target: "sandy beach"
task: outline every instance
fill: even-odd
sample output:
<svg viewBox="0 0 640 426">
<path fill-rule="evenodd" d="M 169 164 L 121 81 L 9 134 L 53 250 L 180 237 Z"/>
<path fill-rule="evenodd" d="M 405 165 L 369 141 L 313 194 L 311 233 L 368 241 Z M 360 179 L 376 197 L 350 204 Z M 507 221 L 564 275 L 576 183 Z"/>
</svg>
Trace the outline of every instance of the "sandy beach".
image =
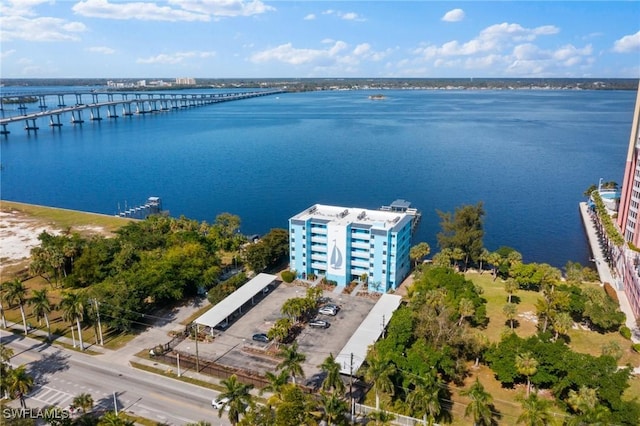
<svg viewBox="0 0 640 426">
<path fill-rule="evenodd" d="M 44 231 L 58 235 L 62 231 L 42 223 L 40 220 L 28 217 L 25 214 L 15 210 L 10 211 L 0 211 L 0 266 L 5 267 L 19 263 L 29 258 L 31 249 L 39 245 L 38 236 Z"/>
</svg>

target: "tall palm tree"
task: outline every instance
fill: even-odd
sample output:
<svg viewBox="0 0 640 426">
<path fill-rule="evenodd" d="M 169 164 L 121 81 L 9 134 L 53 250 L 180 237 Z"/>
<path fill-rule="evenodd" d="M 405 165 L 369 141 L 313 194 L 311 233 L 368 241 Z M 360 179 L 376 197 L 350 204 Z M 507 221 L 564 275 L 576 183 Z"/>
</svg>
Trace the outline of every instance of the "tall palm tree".
<svg viewBox="0 0 640 426">
<path fill-rule="evenodd" d="M 365 381 L 372 384 L 376 398 L 376 410 L 380 411 L 380 392 L 386 392 L 392 394 L 394 389 L 391 377 L 396 371 L 396 366 L 387 360 L 383 360 L 375 350 L 373 350 L 367 360 L 364 376 Z"/>
<path fill-rule="evenodd" d="M 3 344 L 0 344 L 0 397 L 4 396 L 5 398 L 9 398 L 9 379 L 12 369 L 10 362 L 10 360 L 13 356 L 14 353 L 12 349 L 8 347 Z"/>
<path fill-rule="evenodd" d="M 224 411 L 228 410 L 228 417 L 233 426 L 239 422 L 240 415 L 244 413 L 252 400 L 250 392 L 252 386 L 239 382 L 235 374 L 227 379 L 221 381 L 221 383 L 224 387 L 224 391 L 220 394 L 219 398 L 222 399 L 226 398 L 228 400 L 223 403 L 217 415 L 221 417 Z"/>
<path fill-rule="evenodd" d="M 76 407 L 81 408 L 83 413 L 89 412 L 93 407 L 94 401 L 91 395 L 87 393 L 82 393 L 73 398 L 72 405 Z"/>
<path fill-rule="evenodd" d="M 84 319 L 84 299 L 78 292 L 67 292 L 62 294 L 62 299 L 60 303 L 60 308 L 62 311 L 62 319 L 70 322 L 75 321 L 77 326 L 80 345 L 80 349 L 84 350 L 82 335 L 81 321 Z"/>
<path fill-rule="evenodd" d="M 407 403 L 415 415 L 427 416 L 429 426 L 434 424 L 441 411 L 440 394 L 440 385 L 435 378 L 428 379 L 420 377 L 415 377 L 411 379 L 415 388 L 407 395 Z"/>
<path fill-rule="evenodd" d="M 491 408 L 493 399 L 491 395 L 487 392 L 476 377 L 476 380 L 469 389 L 460 392 L 461 396 L 466 396 L 471 399 L 465 410 L 465 417 L 471 415 L 474 420 L 474 426 L 484 425 L 486 426 L 491 424 L 493 419 L 493 413 Z"/>
<path fill-rule="evenodd" d="M 7 329 L 7 324 L 5 315 L 4 304 L 7 301 L 5 300 L 6 288 L 9 282 L 2 282 L 4 283 L 0 283 L 0 320 L 1 318 L 3 328 Z"/>
<path fill-rule="evenodd" d="M 383 426 L 390 425 L 393 420 L 395 420 L 395 416 L 393 414 L 383 410 L 377 410 L 368 414 L 367 417 L 372 421 L 375 426 Z"/>
<path fill-rule="evenodd" d="M 22 408 L 26 408 L 25 395 L 29 393 L 33 386 L 34 382 L 33 378 L 27 374 L 25 365 L 22 365 L 10 371 L 8 379 L 8 389 L 11 394 L 18 396 Z"/>
<path fill-rule="evenodd" d="M 486 260 L 492 267 L 492 271 L 493 279 L 494 282 L 497 278 L 498 273 L 498 269 L 500 265 L 503 261 L 504 260 L 500 253 L 496 252 L 490 252 Z"/>
<path fill-rule="evenodd" d="M 537 371 L 538 361 L 534 358 L 530 352 L 525 352 L 524 354 L 520 354 L 516 355 L 515 362 L 516 369 L 519 374 L 526 376 L 527 380 L 527 397 L 530 393 L 530 377 L 534 375 Z"/>
<path fill-rule="evenodd" d="M 19 278 L 16 278 L 12 281 L 6 282 L 5 293 L 3 294 L 3 298 L 9 306 L 16 304 L 18 304 L 22 318 L 23 322 L 24 332 L 26 336 L 28 334 L 28 330 L 24 308 L 27 299 L 26 295 L 28 290 Z"/>
<path fill-rule="evenodd" d="M 326 391 L 331 390 L 338 394 L 342 394 L 345 390 L 345 385 L 341 378 L 340 372 L 341 368 L 340 364 L 335 361 L 335 358 L 331 352 L 330 355 L 324 360 L 322 364 L 318 366 L 321 370 L 326 375 L 322 383 L 321 388 Z"/>
<path fill-rule="evenodd" d="M 298 345 L 297 342 L 281 349 L 280 356 L 284 359 L 276 366 L 276 370 L 284 370 L 290 375 L 294 384 L 296 384 L 296 377 L 304 377 L 304 372 L 302 368 L 302 363 L 306 360 L 306 356 L 298 351 Z"/>
<path fill-rule="evenodd" d="M 522 414 L 517 418 L 517 423 L 523 423 L 527 426 L 544 426 L 548 425 L 553 417 L 550 411 L 551 404 L 548 400 L 542 399 L 535 393 L 526 398 L 519 397 L 519 399 L 522 405 Z"/>
<path fill-rule="evenodd" d="M 508 278 L 504 285 L 505 289 L 505 290 L 508 294 L 508 303 L 512 303 L 512 298 L 513 294 L 517 292 L 519 288 L 519 286 L 516 281 L 512 278 Z"/>
<path fill-rule="evenodd" d="M 573 320 L 570 314 L 566 312 L 561 312 L 557 314 L 552 318 L 552 324 L 555 334 L 554 340 L 557 340 L 560 334 L 566 335 L 573 325 Z"/>
<path fill-rule="evenodd" d="M 48 315 L 53 309 L 53 307 L 48 297 L 47 289 L 43 289 L 39 290 L 34 290 L 32 297 L 27 301 L 32 307 L 32 312 L 40 324 L 43 317 L 47 327 L 47 339 L 51 341 L 51 330 Z"/>
<path fill-rule="evenodd" d="M 459 328 L 466 317 L 471 317 L 475 312 L 475 307 L 472 300 L 465 298 L 461 298 L 459 303 L 458 310 L 460 317 L 458 323 Z"/>
<path fill-rule="evenodd" d="M 517 314 L 517 305 L 513 303 L 506 303 L 503 308 L 503 312 L 507 319 L 510 323 L 510 327 L 512 331 L 514 328 L 514 320 Z"/>
<path fill-rule="evenodd" d="M 479 263 L 479 272 L 481 275 L 484 271 L 484 263 L 488 260 L 490 253 L 487 249 L 483 247 L 480 252 L 477 259 Z"/>
<path fill-rule="evenodd" d="M 349 409 L 347 402 L 335 393 L 331 393 L 329 394 L 322 392 L 320 396 L 320 406 L 322 410 L 322 419 L 329 425 L 346 425 L 348 422 L 346 415 L 348 413 Z"/>
</svg>

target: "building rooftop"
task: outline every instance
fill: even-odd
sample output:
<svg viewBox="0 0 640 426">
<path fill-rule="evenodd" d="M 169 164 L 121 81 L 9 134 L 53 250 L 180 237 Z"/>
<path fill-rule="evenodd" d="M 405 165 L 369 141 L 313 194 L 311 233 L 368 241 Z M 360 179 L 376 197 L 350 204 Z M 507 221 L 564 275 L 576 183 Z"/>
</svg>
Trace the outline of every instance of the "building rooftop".
<svg viewBox="0 0 640 426">
<path fill-rule="evenodd" d="M 292 217 L 292 219 L 302 220 L 317 219 L 335 223 L 341 225 L 346 225 L 356 223 L 380 229 L 392 229 L 404 219 L 409 218 L 407 214 L 403 212 L 397 212 L 373 210 L 351 207 L 350 208 L 317 204 Z"/>
</svg>

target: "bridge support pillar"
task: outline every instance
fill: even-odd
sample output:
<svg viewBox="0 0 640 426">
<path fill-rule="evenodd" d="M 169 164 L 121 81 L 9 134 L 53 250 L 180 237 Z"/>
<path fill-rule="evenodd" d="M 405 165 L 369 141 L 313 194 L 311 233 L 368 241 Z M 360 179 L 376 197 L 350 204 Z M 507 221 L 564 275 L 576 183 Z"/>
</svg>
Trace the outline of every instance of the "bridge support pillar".
<svg viewBox="0 0 640 426">
<path fill-rule="evenodd" d="M 62 124 L 60 120 L 60 114 L 55 114 L 50 116 L 50 124 L 48 124 L 52 127 L 62 127 Z M 55 116 L 55 121 L 54 119 Z"/>
<path fill-rule="evenodd" d="M 76 100 L 76 105 L 84 105 L 84 103 L 82 99 L 82 95 L 81 93 L 77 93 L 75 94 Z"/>
<path fill-rule="evenodd" d="M 7 124 L 2 124 L 2 130 L 0 130 L 0 135 L 7 135 L 11 132 L 8 130 L 7 129 Z"/>
<path fill-rule="evenodd" d="M 39 100 L 39 107 L 42 111 L 43 110 L 47 109 L 46 100 L 45 102 L 45 97 L 44 95 L 40 95 L 38 96 Z"/>
<path fill-rule="evenodd" d="M 26 129 L 29 134 L 31 130 L 32 131 L 36 132 L 39 128 L 36 123 L 36 119 L 27 119 L 26 122 L 25 127 L 25 131 Z"/>
<path fill-rule="evenodd" d="M 64 94 L 58 94 L 58 107 L 66 107 L 66 105 L 64 101 Z"/>
<path fill-rule="evenodd" d="M 124 103 L 123 106 L 123 116 L 129 116 L 133 115 L 131 108 L 131 103 Z"/>
<path fill-rule="evenodd" d="M 18 110 L 20 110 L 21 111 L 23 115 L 27 115 L 26 111 L 27 109 L 27 107 L 25 103 L 21 101 L 19 103 Z"/>
<path fill-rule="evenodd" d="M 108 105 L 107 108 L 107 114 L 108 118 L 118 118 L 118 116 L 116 110 L 116 105 Z"/>
<path fill-rule="evenodd" d="M 93 121 L 98 121 L 102 120 L 102 117 L 100 115 L 100 108 L 98 107 L 91 107 L 90 110 L 90 120 Z"/>
<path fill-rule="evenodd" d="M 71 122 L 74 124 L 80 124 L 84 122 L 84 121 L 82 118 L 82 111 L 80 110 L 76 110 L 78 111 L 71 111 L 72 117 Z M 77 117 L 76 115 L 77 112 Z"/>
</svg>

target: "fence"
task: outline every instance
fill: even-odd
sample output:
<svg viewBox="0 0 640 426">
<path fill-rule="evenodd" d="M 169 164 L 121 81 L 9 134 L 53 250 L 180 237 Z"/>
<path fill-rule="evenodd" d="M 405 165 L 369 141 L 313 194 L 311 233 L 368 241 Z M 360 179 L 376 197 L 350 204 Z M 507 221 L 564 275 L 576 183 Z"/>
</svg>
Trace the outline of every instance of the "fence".
<svg viewBox="0 0 640 426">
<path fill-rule="evenodd" d="M 398 426 L 407 426 L 428 425 L 426 419 L 419 419 L 387 411 L 388 413 L 393 415 L 396 418 L 390 423 Z M 357 403 L 354 404 L 355 414 L 358 416 L 366 416 L 371 413 L 377 411 L 374 407 L 372 407 Z M 435 422 L 433 426 L 439 426 Z"/>
</svg>

